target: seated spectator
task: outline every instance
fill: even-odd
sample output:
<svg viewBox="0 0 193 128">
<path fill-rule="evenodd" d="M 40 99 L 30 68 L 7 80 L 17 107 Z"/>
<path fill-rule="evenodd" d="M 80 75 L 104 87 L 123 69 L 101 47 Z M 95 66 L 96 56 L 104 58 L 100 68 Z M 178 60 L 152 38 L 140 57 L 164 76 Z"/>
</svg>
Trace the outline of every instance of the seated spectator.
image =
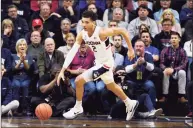
<svg viewBox="0 0 193 128">
<path fill-rule="evenodd" d="M 191 75 L 190 64 L 192 63 L 193 59 L 192 60 L 193 55 L 192 57 L 193 47 L 193 38 L 192 40 L 185 42 L 184 47 L 185 52 L 186 50 L 186 54 L 188 58 L 188 64 L 187 77 L 187 81 L 190 81 L 191 79 Z"/>
<path fill-rule="evenodd" d="M 112 43 L 111 45 L 112 51 L 113 52 L 114 64 L 114 70 L 115 70 L 117 66 L 123 66 L 124 60 L 124 56 L 119 53 L 115 51 L 115 47 Z"/>
<path fill-rule="evenodd" d="M 98 13 L 96 12 L 98 11 L 95 4 L 89 4 L 88 7 L 87 11 L 88 10 L 89 11 L 93 11 L 94 13 Z M 82 22 L 80 19 L 77 25 L 76 32 L 77 33 L 78 33 L 84 28 L 81 26 Z M 102 27 L 104 27 L 104 23 L 99 19 L 96 20 L 96 25 Z M 82 14 L 82 13 L 81 12 L 81 14 Z"/>
<path fill-rule="evenodd" d="M 163 82 L 163 97 L 158 101 L 161 102 L 165 102 L 167 98 L 169 91 L 170 77 L 171 77 L 178 80 L 178 101 L 182 103 L 187 102 L 187 101 L 185 98 L 186 77 L 186 66 L 188 61 L 185 50 L 179 46 L 180 39 L 180 35 L 176 32 L 172 32 L 170 41 L 172 46 L 164 48 L 161 52 L 160 59 L 160 66 L 163 71 L 164 75 Z"/>
<path fill-rule="evenodd" d="M 153 38 L 157 33 L 158 35 L 158 30 L 157 25 L 155 21 L 155 20 L 152 19 L 148 17 L 149 11 L 148 13 L 148 8 L 144 5 L 140 5 L 137 11 L 138 13 L 138 18 L 135 19 L 131 21 L 128 27 L 129 35 L 130 33 L 130 38 L 133 39 L 133 37 L 139 34 L 139 27 L 141 24 L 145 24 L 147 25 L 152 36 Z"/>
<path fill-rule="evenodd" d="M 41 76 L 48 73 L 48 75 L 51 71 L 51 68 L 53 64 L 57 64 L 56 63 L 61 65 L 62 67 L 64 60 L 64 56 L 62 52 L 58 50 L 55 49 L 55 43 L 53 39 L 52 38 L 48 38 L 45 40 L 44 47 L 45 50 L 40 54 L 38 60 L 37 58 L 37 63 L 39 72 L 39 76 L 41 79 Z"/>
<path fill-rule="evenodd" d="M 113 10 L 116 8 L 122 8 L 123 10 L 123 19 L 122 20 L 126 22 L 130 21 L 129 20 L 128 17 L 129 19 L 129 14 L 127 10 L 125 8 L 124 10 L 123 0 L 112 0 L 109 8 L 106 9 L 103 15 L 103 21 L 106 25 L 108 22 L 108 21 L 113 19 Z"/>
<path fill-rule="evenodd" d="M 118 22 L 115 20 L 110 20 L 108 24 L 108 26 L 109 28 L 118 27 Z M 110 37 L 109 38 L 109 42 L 113 44 L 113 40 L 112 36 Z"/>
<path fill-rule="evenodd" d="M 123 9 L 119 8 L 114 8 L 113 13 L 113 17 L 112 18 L 113 20 L 118 22 L 118 27 L 125 28 L 126 30 L 128 26 L 128 22 L 123 21 L 123 18 L 124 14 Z M 105 26 L 108 26 L 108 22 L 110 21 L 106 22 L 102 21 L 105 23 Z"/>
<path fill-rule="evenodd" d="M 14 26 L 13 22 L 9 19 L 4 19 L 2 23 L 2 34 L 1 36 L 3 40 L 3 44 L 2 47 L 5 48 L 9 49 L 13 55 L 14 54 L 16 53 L 15 45 L 16 47 L 16 42 L 19 38 L 19 34 L 18 32 L 14 30 Z"/>
<path fill-rule="evenodd" d="M 6 71 L 6 70 L 2 64 L 1 67 L 1 115 L 5 114 L 6 113 L 11 114 L 10 116 L 13 116 L 12 113 L 12 110 L 14 110 L 18 108 L 19 106 L 19 102 L 17 100 L 13 100 L 12 94 L 12 90 L 11 83 L 9 79 L 3 76 Z"/>
<path fill-rule="evenodd" d="M 139 40 L 135 43 L 135 50 L 137 57 L 130 61 L 127 56 L 125 59 L 126 72 L 128 73 L 129 81 L 126 81 L 137 88 L 137 87 L 141 88 L 140 87 L 144 89 L 149 95 L 154 106 L 155 106 L 156 98 L 156 93 L 155 89 L 154 84 L 150 79 L 149 81 L 149 77 L 154 68 L 153 58 L 152 55 L 147 52 L 145 52 L 145 45 L 143 41 Z M 143 83 L 143 86 L 141 86 L 139 85 Z"/>
<path fill-rule="evenodd" d="M 133 47 L 134 45 L 134 44 L 139 38 L 140 40 L 140 35 L 142 31 L 146 31 L 149 32 L 149 27 L 145 24 L 141 24 L 139 27 L 139 34 L 133 37 L 132 42 Z M 151 39 L 153 43 L 153 37 L 151 35 Z"/>
<path fill-rule="evenodd" d="M 162 25 L 161 25 L 164 19 L 170 19 L 172 22 L 172 31 L 178 32 L 180 35 L 181 36 L 182 36 L 182 32 L 180 23 L 176 22 L 174 15 L 170 9 L 165 9 L 162 14 L 160 20 L 160 22 L 158 22 L 158 31 L 161 32 L 163 28 L 162 29 Z"/>
<path fill-rule="evenodd" d="M 115 51 L 116 52 L 122 55 L 124 58 L 128 56 L 127 55 L 128 49 L 126 48 L 122 45 L 123 37 L 120 35 L 115 35 L 117 36 L 113 36 L 113 43 Z"/>
<path fill-rule="evenodd" d="M 153 82 L 150 79 L 149 81 L 149 77 L 154 68 L 153 61 L 153 59 L 151 55 L 145 52 L 145 46 L 142 40 L 137 40 L 135 44 L 135 50 L 137 57 L 135 58 L 131 61 L 126 58 L 127 63 L 125 68 L 123 69 L 125 70 L 118 70 L 116 73 L 118 74 L 127 73 L 127 76 L 131 78 L 126 80 L 127 81 L 126 83 L 129 87 L 126 94 L 133 98 L 138 100 L 139 102 L 139 106 L 137 111 L 138 111 L 137 115 L 141 118 L 150 118 L 155 117 L 160 115 L 163 111 L 164 110 L 160 109 L 155 110 L 155 90 Z M 124 112 L 121 112 L 123 111 L 117 109 L 119 105 L 119 107 L 125 104 L 122 103 L 124 102 L 119 102 L 114 106 L 112 108 L 111 115 L 112 117 L 115 110 L 119 111 L 119 114 Z M 143 112 L 145 111 L 146 113 Z"/>
<path fill-rule="evenodd" d="M 164 19 L 162 22 L 162 31 L 156 35 L 154 39 L 153 46 L 154 46 L 160 50 L 158 51 L 162 51 L 163 48 L 171 46 L 170 39 L 172 31 L 173 33 L 172 28 L 172 21 L 169 19 Z"/>
<path fill-rule="evenodd" d="M 18 40 L 16 44 L 16 48 L 17 54 L 14 54 L 12 55 L 13 59 L 12 69 L 13 73 L 12 87 L 13 89 L 13 99 L 16 100 L 20 101 L 20 105 L 22 112 L 23 115 L 26 115 L 28 111 L 29 105 L 28 101 L 28 97 L 30 81 L 31 81 L 30 74 L 32 74 L 33 68 L 33 59 L 26 53 L 27 51 L 27 42 L 25 41 L 26 40 L 22 38 Z M 20 100 L 20 91 L 21 93 L 22 99 Z"/>
<path fill-rule="evenodd" d="M 193 15 L 193 0 L 186 0 L 186 4 L 187 6 L 186 7 L 181 9 L 180 14 L 180 18 L 181 26 L 184 27 L 187 21 L 192 19 Z"/>
<path fill-rule="evenodd" d="M 40 7 L 40 11 L 34 12 L 32 16 L 31 17 L 31 22 L 35 19 L 41 19 L 41 20 L 43 24 L 43 28 L 47 31 L 49 31 L 51 37 L 53 37 L 54 34 L 59 30 L 60 26 L 61 16 L 59 14 L 55 13 L 51 13 L 51 5 L 47 3 L 43 4 Z M 30 25 L 31 27 L 31 24 Z"/>
<path fill-rule="evenodd" d="M 17 8 L 17 12 L 18 16 L 19 16 L 23 18 L 28 22 L 30 21 L 30 18 L 32 11 L 30 8 L 30 5 L 26 2 L 22 0 L 12 0 L 12 4 L 14 4 Z"/>
<path fill-rule="evenodd" d="M 65 39 L 67 34 L 70 33 L 71 27 L 71 21 L 67 18 L 66 18 L 62 20 L 61 23 L 60 27 L 60 31 L 57 32 L 53 37 L 53 38 L 56 43 L 56 49 L 60 47 L 61 46 L 65 46 L 66 44 L 66 40 Z"/>
<path fill-rule="evenodd" d="M 66 18 L 70 19 L 71 23 L 72 23 L 71 26 L 73 29 L 76 25 L 76 24 L 78 21 L 79 16 L 78 15 L 78 11 L 74 6 L 74 0 L 63 0 L 63 7 L 59 8 L 58 8 L 56 12 L 61 15 L 62 18 Z"/>
<path fill-rule="evenodd" d="M 97 0 L 86 0 L 86 4 L 87 4 L 84 8 L 80 9 L 80 14 L 81 14 L 86 10 L 87 10 L 89 5 L 93 4 L 95 6 L 95 10 L 97 10 L 97 15 L 99 20 L 102 20 L 103 16 L 104 15 L 100 15 L 104 13 L 103 9 L 99 6 L 97 6 L 96 1 Z M 81 19 L 81 17 L 78 18 Z"/>
<path fill-rule="evenodd" d="M 137 10 L 138 7 L 143 4 L 144 5 L 146 5 L 149 9 L 153 11 L 153 3 L 147 0 L 137 0 L 135 3 L 134 0 L 132 0 L 133 8 L 133 10 Z"/>
<path fill-rule="evenodd" d="M 186 91 L 187 95 L 189 108 L 189 112 L 187 116 L 188 117 L 192 117 L 192 97 L 193 83 L 193 74 L 191 74 L 191 80 L 192 81 L 188 82 L 187 88 L 186 86 Z M 192 71 L 193 69 L 193 63 L 192 61 L 190 68 Z"/>
<path fill-rule="evenodd" d="M 178 22 L 180 22 L 179 17 L 179 13 L 175 10 L 171 8 L 170 8 L 171 2 L 171 0 L 160 0 L 161 9 L 158 11 L 154 13 L 154 18 L 156 22 L 160 21 L 161 15 L 162 15 L 164 10 L 166 9 L 171 9 L 172 13 L 173 13 L 176 20 L 176 22 L 180 23 Z"/>
<path fill-rule="evenodd" d="M 29 28 L 27 23 L 26 20 L 20 17 L 19 16 L 17 12 L 18 10 L 16 6 L 15 5 L 11 5 L 9 6 L 8 7 L 8 15 L 9 17 L 12 21 L 14 25 L 14 30 L 18 32 L 19 34 L 19 38 L 24 38 L 25 35 L 28 31 L 29 33 Z"/>
<path fill-rule="evenodd" d="M 74 95 L 75 97 L 75 92 L 72 88 L 70 84 L 69 79 L 66 77 L 64 82 L 63 83 L 62 81 L 60 86 L 56 85 L 57 83 L 57 78 L 59 73 L 61 69 L 61 65 L 59 64 L 53 64 L 51 68 L 51 70 L 50 74 L 44 74 L 40 79 L 37 86 L 38 95 L 32 97 L 31 102 L 33 108 L 35 111 L 35 109 L 39 104 L 44 103 L 49 103 L 52 108 L 53 112 L 52 116 L 62 116 L 63 112 L 67 111 L 70 108 L 75 104 L 75 100 Z"/>
<path fill-rule="evenodd" d="M 4 68 L 6 71 L 7 72 L 3 72 L 4 77 L 10 77 L 11 73 L 12 65 L 12 58 L 10 50 L 6 48 L 2 48 L 3 43 L 3 39 L 1 37 L 1 64 Z"/>
<path fill-rule="evenodd" d="M 35 62 L 36 62 L 41 52 L 42 53 L 44 50 L 44 48 L 42 44 L 41 43 L 41 36 L 39 32 L 40 31 L 33 31 L 31 34 L 31 39 L 30 37 L 31 43 L 32 44 L 28 45 L 27 54 L 31 56 Z"/>
<path fill-rule="evenodd" d="M 187 41 L 192 39 L 193 37 L 193 16 L 192 19 L 187 21 L 187 23 L 185 25 L 185 40 Z"/>
<path fill-rule="evenodd" d="M 28 32 L 25 36 L 25 38 L 28 44 L 31 44 L 31 38 L 30 40 L 31 36 L 31 33 L 34 31 L 38 31 L 40 33 L 41 37 L 41 44 L 44 44 L 45 39 L 49 37 L 50 37 L 50 33 L 46 30 L 44 29 L 43 24 L 41 20 L 42 19 L 34 19 L 32 22 L 32 31 Z"/>
<path fill-rule="evenodd" d="M 31 8 L 30 6 L 31 10 L 35 11 L 39 11 L 40 10 L 40 6 L 46 3 L 50 4 L 51 6 L 51 12 L 55 12 L 57 10 L 58 6 L 58 1 L 56 0 L 39 0 L 33 1 L 34 0 L 30 1 Z"/>
<path fill-rule="evenodd" d="M 65 37 L 65 40 L 67 45 L 63 46 L 61 46 L 57 49 L 60 51 L 64 54 L 64 57 L 65 59 L 68 53 L 71 49 L 75 42 L 75 37 L 72 33 L 68 33 Z"/>
<path fill-rule="evenodd" d="M 147 31 L 142 31 L 140 35 L 140 39 L 144 42 L 145 46 L 145 51 L 150 53 L 151 54 L 153 58 L 153 62 L 155 63 L 159 61 L 159 51 L 156 47 L 152 46 L 151 45 L 152 41 L 150 35 L 151 34 Z"/>
</svg>

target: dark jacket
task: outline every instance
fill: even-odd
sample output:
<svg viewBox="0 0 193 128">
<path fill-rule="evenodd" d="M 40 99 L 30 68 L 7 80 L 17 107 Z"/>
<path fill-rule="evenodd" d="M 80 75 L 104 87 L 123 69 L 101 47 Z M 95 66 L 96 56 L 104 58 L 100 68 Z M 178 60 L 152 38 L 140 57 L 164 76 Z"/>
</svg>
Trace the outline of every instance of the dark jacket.
<svg viewBox="0 0 193 128">
<path fill-rule="evenodd" d="M 31 17 L 30 28 L 32 25 L 33 18 L 34 19 L 41 19 L 43 24 L 43 29 L 44 27 L 45 31 L 49 31 L 55 33 L 60 30 L 60 26 L 61 18 L 58 18 L 58 17 L 54 15 L 50 16 L 47 20 L 44 21 L 40 16 L 39 13 L 40 15 L 40 11 L 36 11 L 36 13 L 35 11 Z"/>
<path fill-rule="evenodd" d="M 2 32 L 3 46 L 1 47 L 6 48 L 10 50 L 12 54 L 15 54 L 16 52 L 16 48 L 15 50 L 16 43 L 19 38 L 19 36 L 18 32 L 15 31 L 14 30 L 9 38 L 6 34 L 5 36 Z"/>
<path fill-rule="evenodd" d="M 39 75 L 40 77 L 46 73 L 50 73 L 51 68 L 54 63 L 60 64 L 62 68 L 64 61 L 64 56 L 62 52 L 57 50 L 54 50 L 51 61 L 48 54 L 46 51 L 45 51 L 39 55 L 37 62 L 39 73 Z"/>
<path fill-rule="evenodd" d="M 1 51 L 1 64 L 3 64 L 6 70 L 5 74 L 3 75 L 6 76 L 10 76 L 8 75 L 12 72 L 10 72 L 12 67 L 12 58 L 10 50 L 5 48 L 2 48 Z"/>
<path fill-rule="evenodd" d="M 53 37 L 54 40 L 56 45 L 55 44 L 56 49 L 60 47 L 61 46 L 65 46 L 66 44 L 66 42 L 63 38 L 62 32 L 60 31 L 56 33 L 55 34 Z"/>
<path fill-rule="evenodd" d="M 132 80 L 134 82 L 140 83 L 144 83 L 146 81 L 150 79 L 151 75 L 151 72 L 153 71 L 149 71 L 147 70 L 145 65 L 139 65 L 141 66 L 137 66 L 137 67 L 133 72 L 129 73 L 128 74 L 126 78 L 127 79 Z M 144 58 L 146 62 L 154 64 L 153 63 L 153 58 L 151 54 L 146 52 L 145 53 Z M 137 55 L 131 62 L 128 58 L 127 56 L 125 59 L 125 66 L 134 64 L 137 60 Z M 140 80 L 137 79 L 138 72 L 142 72 L 142 79 Z"/>
<path fill-rule="evenodd" d="M 29 31 L 29 28 L 27 23 L 26 20 L 18 16 L 16 19 L 9 18 L 13 21 L 14 26 L 14 30 L 18 32 L 19 34 L 19 38 L 24 38 L 26 33 L 30 32 Z"/>
<path fill-rule="evenodd" d="M 8 103 L 12 101 L 12 90 L 11 83 L 9 79 L 5 77 L 2 77 L 1 84 L 1 105 L 7 105 Z"/>
<path fill-rule="evenodd" d="M 170 42 L 170 38 L 171 34 L 170 34 L 172 31 L 170 33 L 168 32 L 161 31 L 161 32 L 156 35 L 155 35 L 153 44 L 151 45 L 153 46 L 157 48 L 158 48 L 159 51 L 163 51 L 161 50 L 166 47 L 167 45 L 167 47 L 171 46 Z"/>
<path fill-rule="evenodd" d="M 78 13 L 79 12 L 75 10 L 77 9 L 73 8 L 75 14 L 72 16 L 71 16 L 69 11 L 64 9 L 64 7 L 60 7 L 62 8 L 59 8 L 56 12 L 62 16 L 62 18 L 66 18 L 70 19 L 71 23 L 77 23 L 78 21 L 78 17 L 80 16 L 77 16 Z"/>
</svg>

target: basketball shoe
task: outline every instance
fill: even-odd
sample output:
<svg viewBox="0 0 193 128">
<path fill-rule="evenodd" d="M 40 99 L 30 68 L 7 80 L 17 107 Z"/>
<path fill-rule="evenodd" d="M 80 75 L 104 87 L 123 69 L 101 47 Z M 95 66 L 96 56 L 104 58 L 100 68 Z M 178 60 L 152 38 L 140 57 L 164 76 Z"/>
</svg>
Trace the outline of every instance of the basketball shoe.
<svg viewBox="0 0 193 128">
<path fill-rule="evenodd" d="M 79 115 L 83 113 L 83 108 L 84 107 L 80 106 L 79 107 L 75 105 L 72 109 L 69 109 L 71 110 L 63 114 L 63 118 L 64 117 L 67 119 L 73 119 L 77 117 Z"/>
<path fill-rule="evenodd" d="M 137 107 L 138 107 L 139 103 L 137 100 L 131 100 L 129 104 L 129 105 L 126 106 L 126 112 L 127 114 L 126 119 L 127 121 L 131 120 L 131 119 L 133 116 Z"/>
</svg>

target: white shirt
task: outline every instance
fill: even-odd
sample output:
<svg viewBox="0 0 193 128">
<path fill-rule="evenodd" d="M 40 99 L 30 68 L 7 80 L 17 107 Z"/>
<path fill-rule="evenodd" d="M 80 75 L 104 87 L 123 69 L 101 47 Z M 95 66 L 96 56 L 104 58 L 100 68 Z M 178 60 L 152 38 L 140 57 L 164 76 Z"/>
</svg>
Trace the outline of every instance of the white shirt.
<svg viewBox="0 0 193 128">
<path fill-rule="evenodd" d="M 87 31 L 84 31 L 83 29 L 83 39 L 87 45 L 91 48 L 94 53 L 96 61 L 95 59 L 96 66 L 97 65 L 102 64 L 106 66 L 107 67 L 112 68 L 114 65 L 114 61 L 111 48 L 111 45 L 109 44 L 106 45 L 105 41 L 101 41 L 100 36 L 99 38 L 99 33 L 101 28 L 97 26 L 96 25 L 95 30 L 92 36 L 90 38 L 88 35 Z"/>
<path fill-rule="evenodd" d="M 192 48 L 193 50 L 193 40 L 192 40 L 185 42 L 184 47 L 185 52 L 186 51 L 188 57 L 192 57 L 193 52 L 192 54 L 193 51 Z"/>
</svg>

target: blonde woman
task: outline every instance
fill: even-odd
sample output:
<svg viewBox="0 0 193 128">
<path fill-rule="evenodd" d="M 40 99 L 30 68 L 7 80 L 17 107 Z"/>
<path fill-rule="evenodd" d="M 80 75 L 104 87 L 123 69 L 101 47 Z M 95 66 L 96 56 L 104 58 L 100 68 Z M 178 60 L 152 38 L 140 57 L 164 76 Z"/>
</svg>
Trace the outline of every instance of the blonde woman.
<svg viewBox="0 0 193 128">
<path fill-rule="evenodd" d="M 13 22 L 9 19 L 4 19 L 2 22 L 2 29 L 1 34 L 2 32 L 1 36 L 3 40 L 3 44 L 2 47 L 5 48 L 9 49 L 11 52 L 11 53 L 15 54 L 16 52 L 15 48 L 16 42 L 19 38 L 19 33 L 16 31 L 14 31 L 14 27 Z"/>
<path fill-rule="evenodd" d="M 180 35 L 181 37 L 182 33 L 181 26 L 178 22 L 176 22 L 174 15 L 171 10 L 172 9 L 166 9 L 165 11 L 164 9 L 163 15 L 162 13 L 161 18 L 159 22 L 158 23 L 158 31 L 161 32 L 162 30 L 162 23 L 163 19 L 170 19 L 172 22 L 172 31 L 178 32 Z"/>
<path fill-rule="evenodd" d="M 65 38 L 66 44 L 68 45 L 64 46 L 61 46 L 57 49 L 62 52 L 63 52 L 64 56 L 65 59 L 68 53 L 71 49 L 75 42 L 75 37 L 73 33 L 68 33 Z"/>
<path fill-rule="evenodd" d="M 14 97 L 12 98 L 19 101 L 20 94 L 22 97 L 22 98 L 20 102 L 23 114 L 24 115 L 28 114 L 27 113 L 28 102 L 27 102 L 29 86 L 31 79 L 29 75 L 31 74 L 33 62 L 32 57 L 31 57 L 26 53 L 27 49 L 27 44 L 26 40 L 22 38 L 17 41 L 16 44 L 15 49 L 16 47 L 17 54 L 13 54 L 12 56 L 13 60 L 12 64 L 13 78 L 12 82 L 13 94 Z M 20 93 L 21 91 L 21 95 Z"/>
</svg>

